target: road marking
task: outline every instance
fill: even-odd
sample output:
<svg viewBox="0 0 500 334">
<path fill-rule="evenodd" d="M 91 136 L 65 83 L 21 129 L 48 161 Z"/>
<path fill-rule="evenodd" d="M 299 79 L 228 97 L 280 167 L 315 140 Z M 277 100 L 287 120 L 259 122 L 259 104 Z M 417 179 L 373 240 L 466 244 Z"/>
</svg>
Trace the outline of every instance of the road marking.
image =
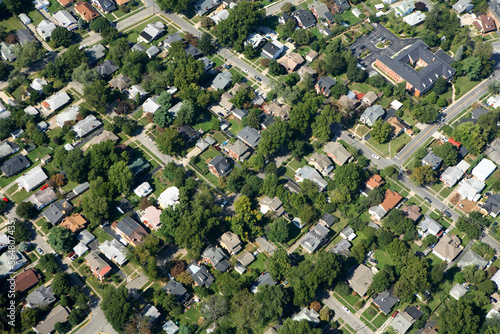
<svg viewBox="0 0 500 334">
<path fill-rule="evenodd" d="M 437 125 L 433 125 L 426 133 L 421 136 L 421 138 L 416 141 L 403 155 L 398 158 L 400 160 L 407 154 L 411 151 L 411 149 L 421 141 L 428 133 L 434 129 Z"/>
</svg>

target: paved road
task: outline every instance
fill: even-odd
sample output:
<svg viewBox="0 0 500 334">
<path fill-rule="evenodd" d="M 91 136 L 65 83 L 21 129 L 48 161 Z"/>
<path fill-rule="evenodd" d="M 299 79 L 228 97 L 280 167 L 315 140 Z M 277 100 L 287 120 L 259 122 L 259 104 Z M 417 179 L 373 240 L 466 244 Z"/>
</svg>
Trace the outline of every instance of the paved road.
<svg viewBox="0 0 500 334">
<path fill-rule="evenodd" d="M 323 303 L 325 303 L 329 308 L 333 310 L 335 314 L 334 318 L 340 318 L 344 320 L 350 327 L 354 329 L 356 333 L 363 334 L 374 334 L 374 332 L 364 323 L 353 314 L 352 313 L 348 313 L 342 309 L 343 305 L 334 297 L 330 294 L 329 298 L 323 299 Z"/>
<path fill-rule="evenodd" d="M 77 331 L 76 330 L 75 334 L 96 334 L 101 332 L 109 334 L 118 334 L 112 327 L 106 319 L 100 307 L 96 307 L 91 313 L 89 322 Z"/>
<path fill-rule="evenodd" d="M 271 15 L 276 14 L 281 12 L 281 8 L 285 2 L 292 3 L 290 4 L 296 5 L 304 0 L 287 0 L 285 1 L 280 1 L 272 4 L 265 7 L 266 11 L 266 15 Z"/>
</svg>

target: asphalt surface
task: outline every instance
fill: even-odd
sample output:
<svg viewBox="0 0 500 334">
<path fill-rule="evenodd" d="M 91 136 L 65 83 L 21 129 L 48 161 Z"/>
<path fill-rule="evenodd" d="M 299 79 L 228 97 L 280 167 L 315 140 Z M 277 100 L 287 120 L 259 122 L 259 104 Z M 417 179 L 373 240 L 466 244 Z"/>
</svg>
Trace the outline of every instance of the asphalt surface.
<svg viewBox="0 0 500 334">
<path fill-rule="evenodd" d="M 331 295 L 329 297 L 322 300 L 324 304 L 328 306 L 332 310 L 334 311 L 334 319 L 340 318 L 359 334 L 374 334 L 374 332 L 364 323 L 352 313 L 347 313 L 343 308 L 343 304 Z"/>
</svg>

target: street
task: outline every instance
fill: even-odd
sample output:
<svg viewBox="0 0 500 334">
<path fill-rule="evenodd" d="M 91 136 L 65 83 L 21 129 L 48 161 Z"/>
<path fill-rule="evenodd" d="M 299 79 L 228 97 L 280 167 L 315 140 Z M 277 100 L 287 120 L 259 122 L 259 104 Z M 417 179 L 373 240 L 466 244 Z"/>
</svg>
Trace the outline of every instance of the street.
<svg viewBox="0 0 500 334">
<path fill-rule="evenodd" d="M 347 313 L 343 308 L 343 304 L 330 294 L 332 293 L 329 292 L 330 296 L 322 300 L 324 304 L 328 306 L 332 310 L 333 310 L 335 314 L 334 319 L 338 319 L 340 318 L 346 322 L 350 327 L 354 329 L 356 333 L 365 334 L 375 334 L 370 328 L 352 313 Z"/>
<path fill-rule="evenodd" d="M 112 327 L 106 319 L 103 312 L 99 306 L 92 311 L 90 315 L 90 319 L 85 325 L 75 332 L 75 334 L 96 334 L 101 332 L 109 334 L 118 334 Z"/>
</svg>

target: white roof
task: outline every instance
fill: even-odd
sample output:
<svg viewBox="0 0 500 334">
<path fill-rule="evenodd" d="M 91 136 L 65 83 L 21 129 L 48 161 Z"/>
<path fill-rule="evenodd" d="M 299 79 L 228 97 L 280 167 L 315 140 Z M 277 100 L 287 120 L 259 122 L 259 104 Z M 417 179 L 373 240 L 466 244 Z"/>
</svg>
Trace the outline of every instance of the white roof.
<svg viewBox="0 0 500 334">
<path fill-rule="evenodd" d="M 484 182 L 495 170 L 496 166 L 491 160 L 484 158 L 472 171 L 472 175 L 476 177 L 480 180 Z"/>
<path fill-rule="evenodd" d="M 77 116 L 79 112 L 80 107 L 76 105 L 73 105 L 57 115 L 56 118 L 57 125 L 62 128 L 67 121 L 75 121 Z"/>
<path fill-rule="evenodd" d="M 65 10 L 61 10 L 53 14 L 53 18 L 60 24 L 60 26 L 67 28 L 72 25 L 73 25 L 77 24 L 77 20 L 67 11 Z"/>
<path fill-rule="evenodd" d="M 102 124 L 94 115 L 88 115 L 86 118 L 80 121 L 75 125 L 71 128 L 76 134 L 77 138 L 81 138 L 84 137 L 92 131 L 97 128 Z"/>
<path fill-rule="evenodd" d="M 403 21 L 412 26 L 416 25 L 424 21 L 426 17 L 425 14 L 424 14 L 419 11 L 417 11 L 403 18 Z"/>
<path fill-rule="evenodd" d="M 147 182 L 144 182 L 136 188 L 135 187 L 134 192 L 137 196 L 142 197 L 148 196 L 152 191 L 152 189 L 151 185 Z"/>
<path fill-rule="evenodd" d="M 73 249 L 73 250 L 78 256 L 79 257 L 86 253 L 89 249 L 88 247 L 81 242 L 80 243 L 76 245 Z"/>
<path fill-rule="evenodd" d="M 178 333 L 179 329 L 179 328 L 172 320 L 168 320 L 167 323 L 166 321 L 162 327 L 164 331 L 168 334 L 174 334 Z"/>
<path fill-rule="evenodd" d="M 450 294 L 451 296 L 457 300 L 466 294 L 468 290 L 460 284 L 458 283 L 451 289 Z"/>
<path fill-rule="evenodd" d="M 498 271 L 492 276 L 490 280 L 494 282 L 495 284 L 496 282 L 497 288 L 497 289 L 500 288 L 500 270 Z"/>
<path fill-rule="evenodd" d="M 43 106 L 43 103 L 47 103 L 52 111 L 56 111 L 62 107 L 70 101 L 70 99 L 69 95 L 65 92 L 60 91 L 46 99 L 42 104 Z"/>
<path fill-rule="evenodd" d="M 212 17 L 213 21 L 217 24 L 221 21 L 227 19 L 229 15 L 229 12 L 225 9 L 215 13 Z"/>
<path fill-rule="evenodd" d="M 48 177 L 40 166 L 37 166 L 27 172 L 22 176 L 17 179 L 17 184 L 18 182 L 19 187 L 26 189 L 28 191 L 30 191 L 45 181 Z"/>
<path fill-rule="evenodd" d="M 470 165 L 467 161 L 463 160 L 462 160 L 455 166 L 459 169 L 465 173 L 468 169 L 470 166 Z"/>
<path fill-rule="evenodd" d="M 37 110 L 36 108 L 32 106 L 29 106 L 24 109 L 24 112 L 29 115 L 33 115 L 35 116 L 39 114 L 38 108 Z"/>
<path fill-rule="evenodd" d="M 41 92 L 43 90 L 43 86 L 48 84 L 46 80 L 42 78 L 35 78 L 31 84 L 30 86 L 34 89 Z"/>
<path fill-rule="evenodd" d="M 66 151 L 70 151 L 74 150 L 74 148 L 70 143 L 66 143 L 64 146 L 64 147 Z"/>
<path fill-rule="evenodd" d="M 153 114 L 162 106 L 158 103 L 157 102 L 157 98 L 156 96 L 154 97 L 150 97 L 144 102 L 142 106 L 145 113 L 153 113 Z"/>
<path fill-rule="evenodd" d="M 37 31 L 40 36 L 45 39 L 50 38 L 52 31 L 57 27 L 54 23 L 47 20 L 42 20 L 37 27 Z"/>
<path fill-rule="evenodd" d="M 130 97 L 130 98 L 135 99 L 138 92 L 142 97 L 148 93 L 139 85 L 134 85 L 129 88 L 128 93 Z"/>
<path fill-rule="evenodd" d="M 177 187 L 173 186 L 168 188 L 163 192 L 160 195 L 157 200 L 161 208 L 166 208 L 170 206 L 176 207 L 174 206 L 179 203 L 179 190 Z"/>
<path fill-rule="evenodd" d="M 395 100 L 391 102 L 391 106 L 396 110 L 400 109 L 403 105 L 402 103 L 397 100 Z"/>
<path fill-rule="evenodd" d="M 126 261 L 125 246 L 116 239 L 110 240 L 112 241 L 107 240 L 100 245 L 99 249 L 109 260 L 113 261 L 119 265 L 123 265 Z"/>
<path fill-rule="evenodd" d="M 1 101 L 0 102 L 0 113 L 2 113 L 7 110 L 5 106 L 3 105 Z"/>
<path fill-rule="evenodd" d="M 471 201 L 477 202 L 481 196 L 480 192 L 484 189 L 485 185 L 485 183 L 479 180 L 475 179 L 468 179 L 460 182 L 460 188 L 456 191 L 462 196 L 460 197 L 465 198 Z"/>
<path fill-rule="evenodd" d="M 487 103 L 490 107 L 496 108 L 500 107 L 500 96 L 498 95 L 494 95 L 496 96 L 490 96 L 492 97 L 488 98 Z"/>
</svg>

